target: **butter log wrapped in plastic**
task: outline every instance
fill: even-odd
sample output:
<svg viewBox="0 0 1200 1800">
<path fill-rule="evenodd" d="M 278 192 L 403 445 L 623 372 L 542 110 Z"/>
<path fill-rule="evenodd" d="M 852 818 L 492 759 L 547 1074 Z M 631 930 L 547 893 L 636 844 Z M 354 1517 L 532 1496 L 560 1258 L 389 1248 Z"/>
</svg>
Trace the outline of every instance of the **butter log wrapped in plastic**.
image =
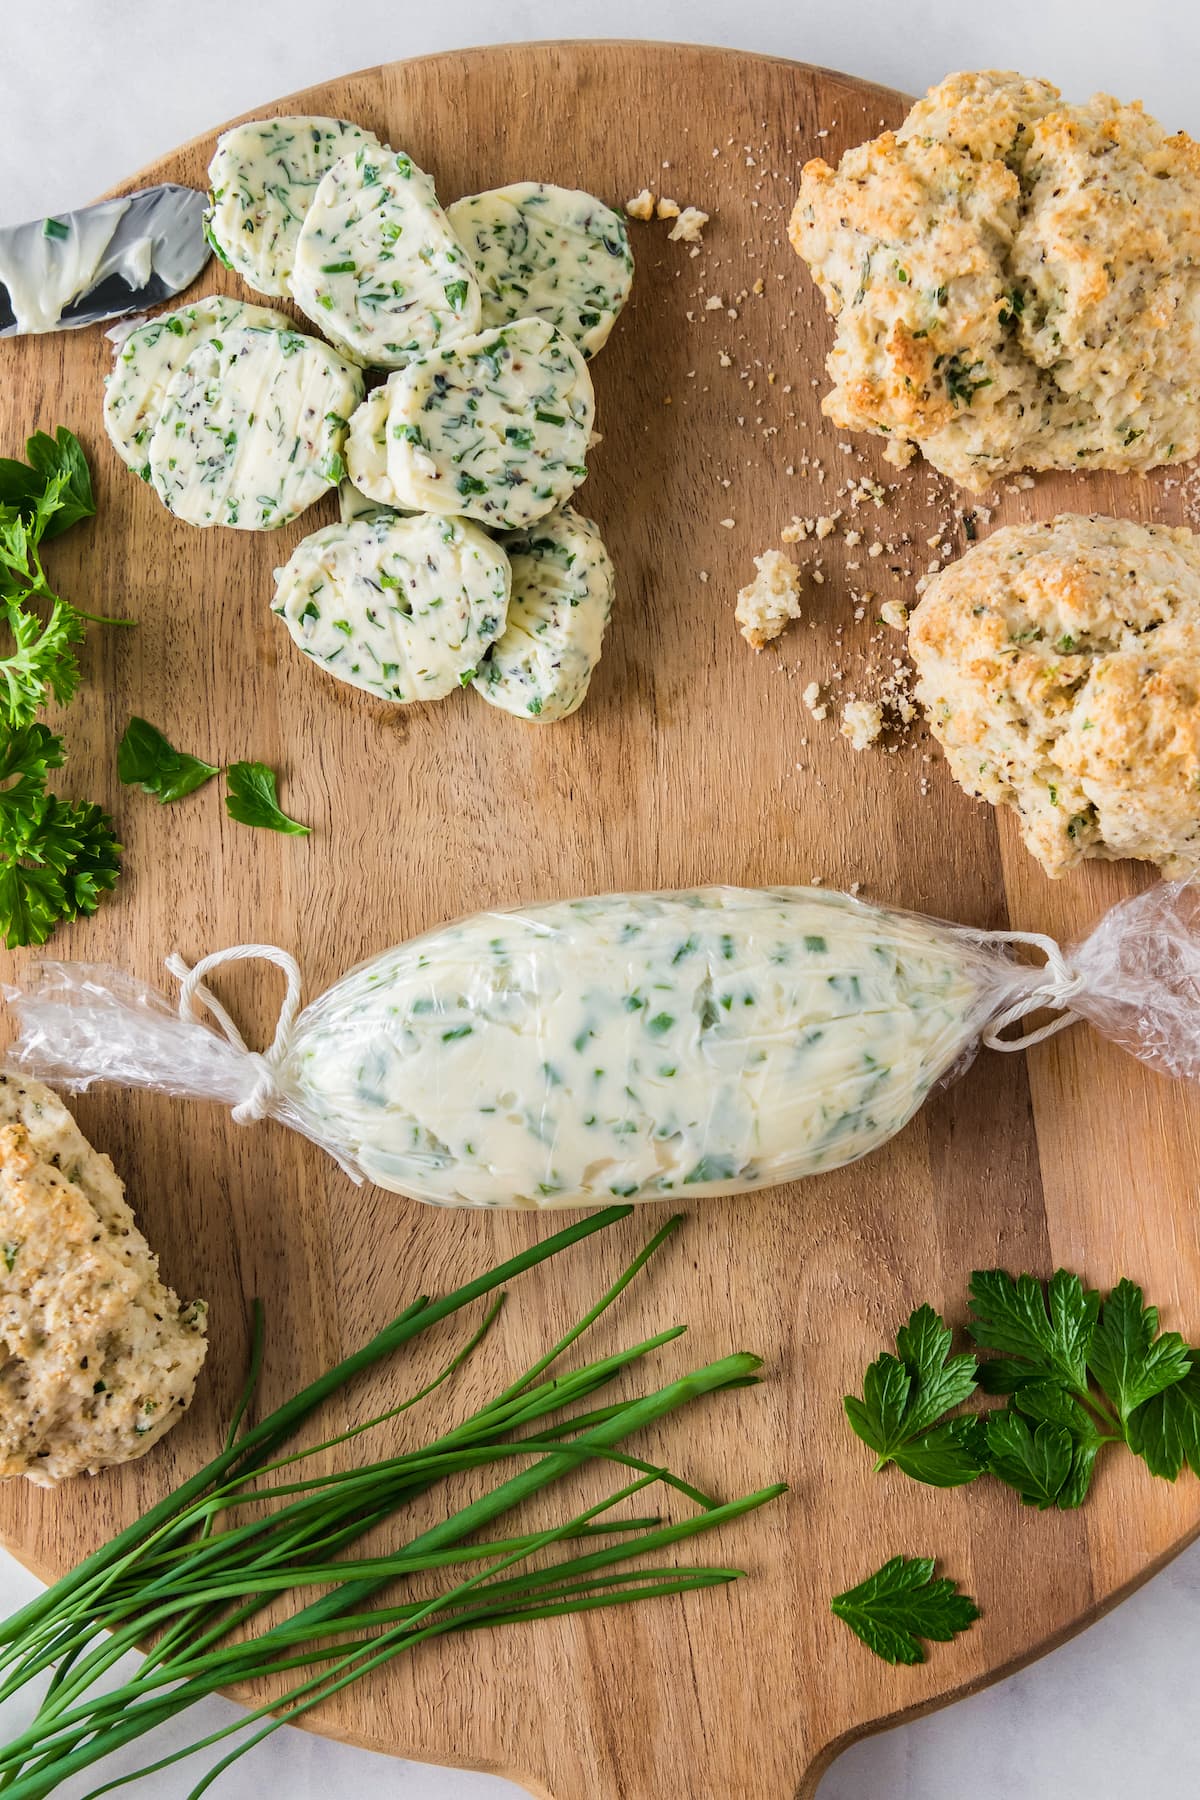
<svg viewBox="0 0 1200 1800">
<path fill-rule="evenodd" d="M 178 1007 L 140 981 L 96 966 L 44 963 L 26 991 L 8 990 L 23 1029 L 15 1054 L 27 1069 L 76 1089 L 101 1080 L 226 1102 L 240 1122 L 272 1116 L 323 1146 L 353 1177 L 439 1205 L 542 1207 L 739 1193 L 840 1167 L 872 1152 L 901 1130 L 935 1087 L 964 1071 L 980 1045 L 1018 1050 L 1080 1017 L 1167 1074 L 1200 1077 L 1200 902 L 1195 888 L 1170 883 L 1116 907 L 1072 950 L 1036 934 L 985 932 L 864 904 L 844 894 L 801 888 L 612 895 L 482 914 L 442 927 L 361 964 L 301 1012 L 299 970 L 287 952 L 257 944 L 212 954 L 191 969 L 175 956 L 167 966 L 182 982 Z M 274 1043 L 263 1056 L 251 1052 L 203 979 L 227 960 L 261 955 L 285 968 L 289 984 Z M 1020 1018 L 1049 1007 L 1056 1017 L 1021 1038 L 1002 1037 Z M 216 1028 L 195 1016 L 206 1005 Z"/>
</svg>

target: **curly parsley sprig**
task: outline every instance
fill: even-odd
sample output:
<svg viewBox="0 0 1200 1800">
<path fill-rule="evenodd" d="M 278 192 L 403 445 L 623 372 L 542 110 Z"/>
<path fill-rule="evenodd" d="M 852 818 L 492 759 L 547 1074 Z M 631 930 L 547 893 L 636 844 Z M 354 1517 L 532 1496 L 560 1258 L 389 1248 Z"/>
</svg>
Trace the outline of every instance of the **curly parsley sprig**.
<svg viewBox="0 0 1200 1800">
<path fill-rule="evenodd" d="M 118 877 L 120 848 L 107 815 L 94 803 L 67 801 L 47 790 L 48 773 L 65 762 L 63 739 L 35 718 L 47 703 L 68 704 L 79 686 L 80 672 L 75 647 L 84 636 L 88 616 L 53 592 L 41 561 L 40 545 L 96 511 L 87 462 L 78 440 L 61 426 L 53 438 L 38 432 L 26 443 L 27 462 L 0 458 L 0 619 L 11 643 L 0 659 L 0 932 L 8 948 L 45 942 L 57 923 L 93 912 Z"/>
</svg>

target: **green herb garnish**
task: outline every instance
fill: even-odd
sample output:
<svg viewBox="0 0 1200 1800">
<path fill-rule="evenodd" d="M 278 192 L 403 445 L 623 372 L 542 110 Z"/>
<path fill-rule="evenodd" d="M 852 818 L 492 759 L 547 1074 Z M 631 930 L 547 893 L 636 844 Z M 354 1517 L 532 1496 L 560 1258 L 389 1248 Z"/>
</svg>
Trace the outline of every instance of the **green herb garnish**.
<svg viewBox="0 0 1200 1800">
<path fill-rule="evenodd" d="M 138 786 L 165 804 L 182 798 L 196 790 L 218 773 L 217 767 L 187 753 L 175 750 L 164 735 L 146 720 L 135 715 L 130 720 L 118 749 L 118 772 L 121 783 Z"/>
<path fill-rule="evenodd" d="M 1104 1299 L 1062 1269 L 1047 1283 L 993 1269 L 974 1273 L 969 1290 L 974 1314 L 969 1329 L 978 1349 L 1000 1353 L 978 1362 L 969 1353 L 950 1358 L 951 1334 L 933 1308 L 920 1307 L 897 1336 L 897 1355 L 884 1354 L 867 1368 L 862 1397 L 848 1396 L 844 1404 L 851 1427 L 876 1453 L 879 1470 L 891 1461 L 915 1479 L 937 1486 L 955 1486 L 989 1473 L 1014 1489 L 1025 1505 L 1069 1509 L 1081 1504 L 1089 1489 L 1097 1458 L 1107 1445 L 1125 1443 L 1157 1475 L 1175 1480 L 1186 1463 L 1200 1474 L 1200 1357 L 1176 1332 L 1160 1333 L 1157 1309 L 1145 1305 L 1141 1288 L 1124 1279 Z M 946 1416 L 978 1392 L 1008 1398 L 1003 1410 Z"/>
<path fill-rule="evenodd" d="M 255 827 L 296 835 L 310 835 L 311 828 L 291 818 L 283 812 L 278 803 L 276 774 L 269 766 L 258 762 L 243 761 L 229 765 L 226 772 L 229 791 L 225 802 L 228 815 L 236 821 Z"/>
<path fill-rule="evenodd" d="M 525 1370 L 457 1425 L 383 1460 L 327 1469 L 329 1451 L 403 1412 L 453 1377 L 498 1317 L 503 1291 L 436 1377 L 382 1414 L 302 1449 L 291 1448 L 297 1433 L 327 1400 L 426 1331 L 583 1239 L 630 1216 L 631 1207 L 612 1207 L 558 1232 L 440 1300 L 418 1299 L 367 1344 L 250 1429 L 243 1427 L 263 1354 L 258 1307 L 250 1376 L 220 1455 L 41 1596 L 0 1624 L 0 1669 L 6 1694 L 36 1683 L 42 1696 L 33 1720 L 0 1749 L 0 1784 L 26 1800 L 43 1795 L 224 1686 L 273 1677 L 271 1697 L 230 1723 L 134 1772 L 147 1773 L 231 1738 L 240 1740 L 190 1790 L 198 1794 L 247 1750 L 373 1669 L 446 1633 L 507 1625 L 726 1585 L 741 1576 L 736 1568 L 673 1565 L 658 1553 L 756 1509 L 785 1490 L 775 1485 L 724 1503 L 626 1448 L 629 1439 L 703 1397 L 756 1382 L 760 1359 L 744 1353 L 729 1355 L 630 1399 L 596 1404 L 599 1391 L 681 1334 L 675 1327 L 598 1360 L 560 1371 L 554 1367 L 614 1302 L 680 1221 L 662 1228 L 578 1323 Z M 579 1512 L 561 1509 L 549 1528 L 506 1536 L 498 1526 L 517 1507 L 588 1466 L 620 1466 L 622 1485 Z M 627 1503 L 654 1486 L 687 1511 L 676 1520 L 628 1515 Z M 130 1678 L 108 1688 L 114 1664 L 150 1634 L 154 1647 Z M 475 1499 L 430 1507 L 446 1480 L 470 1471 Z M 358 1540 L 386 1519 L 392 1526 L 382 1555 L 355 1555 Z M 406 1508 L 419 1500 L 421 1528 L 406 1525 Z M 260 1616 L 281 1601 L 291 1605 L 268 1626 Z M 296 1466 L 320 1453 L 320 1474 Z"/>
<path fill-rule="evenodd" d="M 55 538 L 80 520 L 94 515 L 95 507 L 87 461 L 77 438 L 64 427 L 59 427 L 53 439 L 41 431 L 26 440 L 26 462 L 0 457 L 0 509 L 13 509 L 30 525 L 40 513 L 42 522 L 34 540 Z"/>
<path fill-rule="evenodd" d="M 975 377 L 974 371 L 986 366 L 980 361 L 968 363 L 961 354 L 957 353 L 948 357 L 935 359 L 935 368 L 940 368 L 945 382 L 947 392 L 956 409 L 960 404 L 970 405 L 977 392 L 992 384 L 992 377 Z"/>
<path fill-rule="evenodd" d="M 42 563 L 39 545 L 95 511 L 87 462 L 73 434 L 60 427 L 54 438 L 37 432 L 26 443 L 27 462 L 0 458 L 0 624 L 7 627 L 9 645 L 0 658 L 0 932 L 8 948 L 45 942 L 56 924 L 96 910 L 101 894 L 116 884 L 120 850 L 107 815 L 91 802 L 68 802 L 47 791 L 47 774 L 65 761 L 63 739 L 35 719 L 48 702 L 68 703 L 81 678 L 74 648 L 84 636 L 87 616 L 53 592 Z"/>
<path fill-rule="evenodd" d="M 853 1431 L 877 1453 L 877 1471 L 892 1462 L 914 1478 L 934 1486 L 951 1487 L 974 1481 L 986 1467 L 986 1437 L 981 1419 L 971 1415 L 950 1419 L 943 1416 L 976 1392 L 976 1361 L 969 1353 L 949 1357 L 952 1334 L 931 1306 L 918 1308 L 897 1335 L 897 1355 L 883 1354 L 867 1368 L 862 1398 L 846 1395 L 843 1405 Z"/>
<path fill-rule="evenodd" d="M 915 1665 L 926 1660 L 919 1639 L 946 1642 L 971 1625 L 980 1615 L 975 1601 L 957 1592 L 956 1584 L 948 1578 L 933 1579 L 934 1559 L 896 1556 L 860 1584 L 831 1600 L 831 1609 L 877 1656 L 893 1664 Z"/>
</svg>

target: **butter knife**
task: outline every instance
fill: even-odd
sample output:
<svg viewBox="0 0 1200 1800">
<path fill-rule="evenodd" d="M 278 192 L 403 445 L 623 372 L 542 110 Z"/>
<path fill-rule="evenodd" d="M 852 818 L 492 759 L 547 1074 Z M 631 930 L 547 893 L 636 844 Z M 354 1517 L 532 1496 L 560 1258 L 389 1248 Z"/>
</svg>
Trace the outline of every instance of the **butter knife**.
<svg viewBox="0 0 1200 1800">
<path fill-rule="evenodd" d="M 200 272 L 212 254 L 202 228 L 207 196 L 201 191 L 173 184 L 163 184 L 114 200 L 0 230 L 0 337 L 83 327 L 149 308 L 183 291 Z"/>
</svg>

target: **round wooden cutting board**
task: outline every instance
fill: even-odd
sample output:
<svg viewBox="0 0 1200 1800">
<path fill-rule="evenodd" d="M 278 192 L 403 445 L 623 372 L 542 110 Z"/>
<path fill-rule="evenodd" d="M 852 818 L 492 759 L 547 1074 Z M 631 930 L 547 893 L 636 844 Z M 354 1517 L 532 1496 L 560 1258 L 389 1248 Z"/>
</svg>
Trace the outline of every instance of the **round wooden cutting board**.
<svg viewBox="0 0 1200 1800">
<path fill-rule="evenodd" d="M 70 425 L 93 460 L 99 515 L 52 547 L 62 592 L 94 612 L 133 615 L 136 631 L 92 629 L 60 788 L 109 805 L 128 851 L 118 896 L 50 946 L 55 956 L 111 962 L 159 981 L 164 957 L 268 938 L 298 954 L 311 998 L 362 957 L 466 910 L 590 892 L 712 882 L 860 884 L 868 897 L 984 925 L 1078 934 L 1143 877 L 1124 865 L 1047 882 L 1005 822 L 958 794 L 927 741 L 857 755 L 800 700 L 810 679 L 871 688 L 865 669 L 898 653 L 875 613 L 937 558 L 962 552 L 972 503 L 918 465 L 899 475 L 820 417 L 828 322 L 784 229 L 804 160 L 838 155 L 906 110 L 901 97 L 801 64 L 667 44 L 572 44 L 483 49 L 373 69 L 256 110 L 336 114 L 362 122 L 434 173 L 442 199 L 524 177 L 582 186 L 618 205 L 645 186 L 712 214 L 697 257 L 660 222 L 634 226 L 635 297 L 594 367 L 603 440 L 580 503 L 600 522 L 620 573 L 620 601 L 589 701 L 570 722 L 536 729 L 465 695 L 428 708 L 392 708 L 334 682 L 299 655 L 269 609 L 273 568 L 335 511 L 332 499 L 273 536 L 179 525 L 117 461 L 101 428 L 102 379 L 112 351 L 98 330 L 0 345 L 0 454 L 18 454 L 29 430 Z M 1200 1484 L 1155 1482 L 1132 1457 L 1112 1457 L 1082 1511 L 1038 1516 L 993 1483 L 949 1494 L 883 1474 L 843 1423 L 841 1400 L 913 1305 L 928 1299 L 960 1325 L 971 1268 L 1077 1269 L 1099 1287 L 1134 1276 L 1185 1336 L 1200 1331 L 1196 1099 L 1078 1028 L 1021 1057 L 986 1054 L 880 1155 L 806 1185 L 695 1206 L 683 1229 L 596 1336 L 593 1354 L 679 1320 L 692 1330 L 660 1358 L 661 1379 L 735 1347 L 763 1353 L 766 1382 L 676 1417 L 644 1448 L 723 1495 L 785 1478 L 789 1496 L 709 1542 L 702 1554 L 749 1572 L 729 1590 L 437 1643 L 335 1698 L 309 1724 L 376 1749 L 501 1771 L 556 1800 L 766 1800 L 810 1793 L 832 1754 L 854 1736 L 977 1687 L 1060 1640 L 1157 1568 L 1200 1528 Z M 16 1481 L 0 1497 L 2 1538 L 45 1578 L 59 1574 L 213 1454 L 245 1367 L 248 1296 L 266 1297 L 270 1332 L 262 1404 L 274 1403 L 361 1341 L 419 1291 L 440 1291 L 553 1229 L 553 1219 L 430 1209 L 351 1184 L 321 1152 L 272 1124 L 241 1130 L 218 1108 L 102 1089 L 78 1101 L 81 1125 L 113 1157 L 171 1284 L 210 1299 L 211 1353 L 193 1413 L 141 1463 L 48 1494 Z M 979 1625 L 914 1670 L 879 1663 L 829 1614 L 828 1599 L 897 1552 L 932 1555 L 983 1607 Z M 285 805 L 315 828 L 309 841 L 252 832 L 226 820 L 218 783 L 169 810 L 117 783 L 115 745 L 134 711 L 214 763 L 252 756 L 280 769 Z M 454 1412 L 525 1363 L 586 1308 L 665 1214 L 654 1206 L 516 1286 L 504 1320 L 445 1403 Z M 839 530 L 819 544 L 823 583 L 806 576 L 806 619 L 759 657 L 735 633 L 733 597 L 793 515 L 849 514 L 848 480 L 883 480 L 887 504 L 859 506 L 857 546 Z M 1006 489 L 972 530 L 1071 509 L 1180 521 L 1180 482 L 1090 477 Z M 366 1416 L 445 1357 L 445 1336 L 335 1406 L 329 1428 Z M 273 973 L 245 969 L 220 990 L 249 1033 L 266 1042 L 280 995 Z M 132 180 L 204 183 L 212 134 L 167 156 Z M 246 291 L 214 262 L 193 291 Z M 389 1426 L 378 1454 L 419 1427 Z"/>
</svg>

